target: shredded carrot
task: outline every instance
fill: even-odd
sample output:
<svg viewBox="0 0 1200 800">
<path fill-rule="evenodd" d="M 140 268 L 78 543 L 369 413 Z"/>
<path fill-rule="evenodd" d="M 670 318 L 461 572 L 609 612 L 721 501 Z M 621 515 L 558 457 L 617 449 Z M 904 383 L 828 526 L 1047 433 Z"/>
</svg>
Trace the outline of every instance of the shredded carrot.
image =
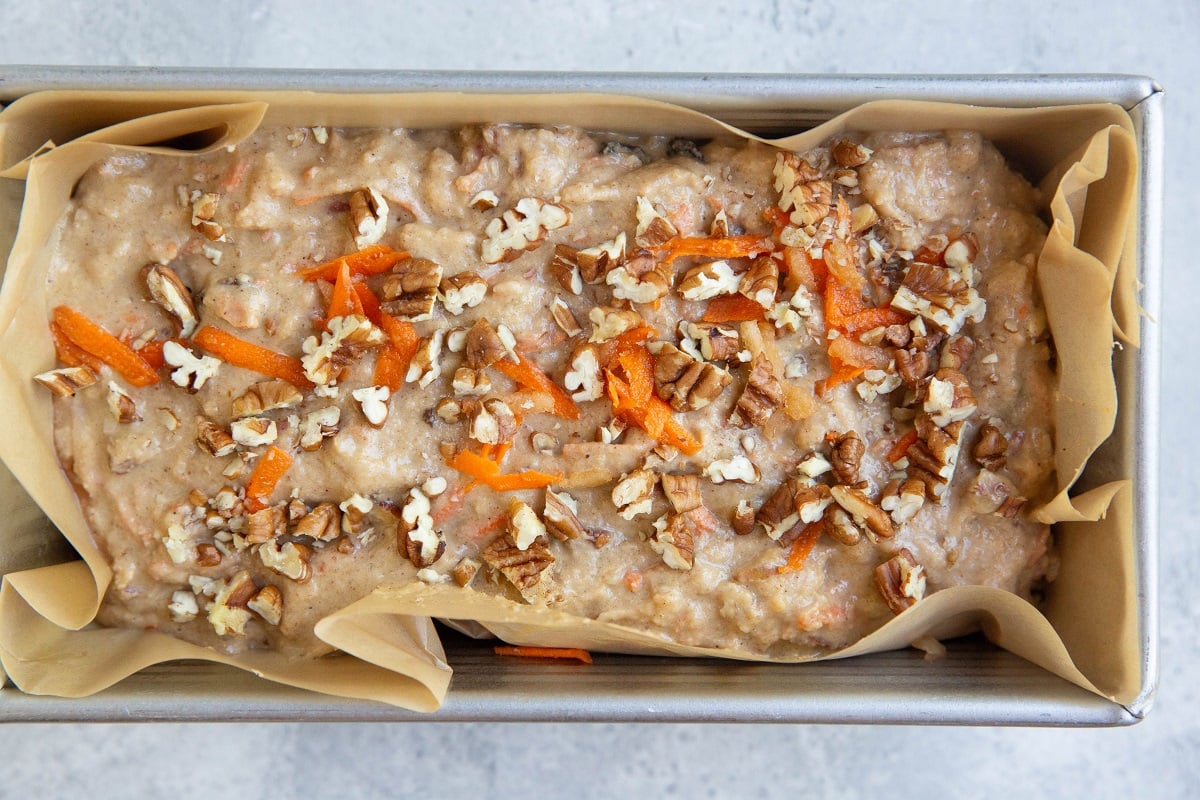
<svg viewBox="0 0 1200 800">
<path fill-rule="evenodd" d="M 508 515 L 503 513 L 497 515 L 476 531 L 473 536 L 477 539 L 481 539 L 504 528 L 508 520 Z"/>
<path fill-rule="evenodd" d="M 165 342 L 161 340 L 152 340 L 135 351 L 155 370 L 161 370 L 165 365 L 165 358 L 163 354 L 163 347 Z"/>
<path fill-rule="evenodd" d="M 522 356 L 517 364 L 506 358 L 496 362 L 492 365 L 522 387 L 547 394 L 553 399 L 553 414 L 564 419 L 575 420 L 580 418 L 580 410 L 571 397 L 529 359 Z"/>
<path fill-rule="evenodd" d="M 372 380 L 373 386 L 385 386 L 393 393 L 399 391 L 404 383 L 408 368 L 408 363 L 395 348 L 389 344 L 379 348 Z"/>
<path fill-rule="evenodd" d="M 557 659 L 564 660 L 574 660 L 584 664 L 592 664 L 591 654 L 586 650 L 575 648 L 541 647 L 527 646 L 494 646 L 494 652 L 498 655 L 531 658 Z"/>
<path fill-rule="evenodd" d="M 365 316 L 388 336 L 390 348 L 394 350 L 396 365 L 403 377 L 419 346 L 419 338 L 412 323 L 400 320 L 383 312 L 379 300 L 369 287 L 362 283 L 354 282 L 353 287 Z"/>
<path fill-rule="evenodd" d="M 763 307 L 753 300 L 740 294 L 718 296 L 710 301 L 702 317 L 702 322 L 717 323 L 739 321 L 762 321 L 766 318 Z"/>
<path fill-rule="evenodd" d="M 843 320 L 843 331 L 852 336 L 880 327 L 884 327 L 895 324 L 906 324 L 912 319 L 911 315 L 889 306 L 868 308 L 850 315 Z"/>
<path fill-rule="evenodd" d="M 818 395 L 823 396 L 831 389 L 837 386 L 850 381 L 860 376 L 866 371 L 866 367 L 851 365 L 841 361 L 834 356 L 830 356 L 832 371 L 831 375 L 824 379 L 817 381 L 815 388 Z"/>
<path fill-rule="evenodd" d="M 51 321 L 49 327 L 58 362 L 66 366 L 74 367 L 79 366 L 86 366 L 95 371 L 99 371 L 103 362 L 75 344 L 71 341 L 56 322 Z"/>
<path fill-rule="evenodd" d="M 861 291 L 865 285 L 865 279 L 857 267 L 857 251 L 848 242 L 834 238 L 829 241 L 825 248 L 824 255 L 825 264 L 830 274 L 839 283 L 856 291 Z"/>
<path fill-rule="evenodd" d="M 347 316 L 353 314 L 365 316 L 363 305 L 353 283 L 348 263 L 343 259 L 340 264 L 329 302 L 326 317 L 326 321 L 341 316 Z"/>
<path fill-rule="evenodd" d="M 702 446 L 674 417 L 670 407 L 654 393 L 653 372 L 654 374 L 654 358 L 642 344 L 620 355 L 614 368 L 605 370 L 608 394 L 613 406 L 613 415 L 640 428 L 657 441 L 674 447 L 688 455 L 694 455 Z M 618 370 L 624 377 L 617 375 Z"/>
<path fill-rule="evenodd" d="M 111 367 L 133 386 L 143 387 L 159 383 L 160 377 L 156 370 L 138 353 L 83 314 L 67 306 L 57 306 L 52 313 L 53 321 L 64 336 L 75 346 Z"/>
<path fill-rule="evenodd" d="M 220 188 L 223 193 L 231 192 L 237 189 L 244 179 L 250 165 L 250 158 L 238 158 L 233 162 L 224 175 L 221 181 Z"/>
<path fill-rule="evenodd" d="M 643 581 L 643 577 L 640 571 L 636 570 L 631 570 L 624 575 L 623 582 L 628 591 L 637 592 L 641 587 Z"/>
<path fill-rule="evenodd" d="M 620 334 L 602 345 L 601 362 L 606 365 L 611 366 L 616 364 L 622 354 L 643 347 L 645 343 L 656 335 L 656 330 L 651 327 L 642 325 Z"/>
<path fill-rule="evenodd" d="M 293 459 L 287 452 L 272 445 L 263 455 L 249 477 L 246 489 L 246 506 L 251 513 L 268 507 L 271 495 L 279 481 L 291 466 Z"/>
<path fill-rule="evenodd" d="M 461 510 L 469 493 L 478 485 L 478 481 L 471 481 L 467 483 L 458 485 L 452 490 L 444 494 L 438 508 L 434 510 L 431 517 L 436 528 L 441 526 Z"/>
<path fill-rule="evenodd" d="M 299 360 L 246 341 L 221 329 L 205 325 L 194 334 L 193 341 L 202 349 L 235 366 L 287 381 L 301 389 L 309 389 L 314 386 L 305 376 L 303 366 Z"/>
<path fill-rule="evenodd" d="M 825 288 L 824 308 L 825 312 L 825 321 L 827 328 L 845 332 L 848 320 L 867 309 L 859 291 L 848 287 L 836 281 L 828 281 Z"/>
<path fill-rule="evenodd" d="M 915 429 L 899 437 L 889 450 L 885 458 L 889 464 L 893 464 L 906 456 L 908 450 L 918 439 L 918 435 Z"/>
<path fill-rule="evenodd" d="M 462 449 L 446 462 L 451 467 L 486 485 L 496 491 L 512 491 L 522 489 L 543 488 L 561 480 L 563 476 L 559 474 L 550 474 L 529 470 L 518 473 L 501 474 L 499 462 L 466 449 Z"/>
<path fill-rule="evenodd" d="M 332 282 L 336 280 L 341 263 L 346 263 L 352 275 L 359 276 L 376 275 L 389 270 L 401 262 L 410 257 L 409 253 L 383 245 L 375 245 L 356 252 L 342 256 L 324 263 L 299 270 L 296 274 L 306 281 L 321 279 Z"/>
<path fill-rule="evenodd" d="M 655 252 L 665 254 L 664 262 L 670 265 L 676 258 L 694 256 L 716 258 L 737 258 L 772 252 L 775 248 L 775 244 L 770 238 L 757 235 L 742 235 L 718 238 L 696 237 L 675 237 L 651 248 Z"/>
<path fill-rule="evenodd" d="M 778 206 L 772 205 L 763 212 L 763 219 L 773 226 L 774 237 L 778 238 L 783 230 L 790 224 L 790 219 L 788 213 L 779 208 Z"/>
<path fill-rule="evenodd" d="M 802 570 L 807 558 L 814 548 L 825 526 L 824 520 L 818 520 L 807 525 L 801 532 L 796 540 L 792 543 L 786 563 L 780 566 L 776 570 L 779 575 Z"/>
</svg>

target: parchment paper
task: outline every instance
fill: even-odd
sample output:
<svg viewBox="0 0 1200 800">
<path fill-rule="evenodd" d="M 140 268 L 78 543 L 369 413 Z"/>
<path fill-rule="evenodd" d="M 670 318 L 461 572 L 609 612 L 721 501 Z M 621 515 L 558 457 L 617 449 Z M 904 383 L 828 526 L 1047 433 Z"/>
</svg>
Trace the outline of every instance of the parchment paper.
<svg viewBox="0 0 1200 800">
<path fill-rule="evenodd" d="M 125 148 L 154 149 L 189 155 L 236 143 L 260 125 L 439 127 L 491 121 L 576 125 L 590 129 L 697 136 L 746 134 L 696 112 L 652 101 L 600 95 L 328 95 L 304 93 L 48 93 L 23 98 L 0 114 L 0 175 L 26 180 L 20 224 L 0 294 L 0 398 L 15 436 L 0 438 L 0 457 L 83 559 L 6 575 L 0 592 L 0 666 L 26 692 L 78 696 L 98 691 L 147 665 L 171 659 L 198 658 L 231 664 L 283 683 L 347 697 L 370 698 L 412 709 L 434 710 L 445 697 L 451 674 L 430 618 L 472 620 L 512 643 L 584 647 L 597 651 L 769 660 L 751 654 L 676 645 L 654 635 L 447 586 L 384 587 L 319 622 L 315 632 L 343 655 L 293 663 L 271 652 L 227 656 L 156 633 L 101 628 L 91 623 L 111 576 L 89 534 L 71 485 L 58 465 L 51 436 L 52 406 L 31 376 L 54 365 L 47 324 L 45 244 L 79 177 L 97 160 Z M 1052 224 L 1037 270 L 1058 355 L 1058 394 L 1056 408 L 1058 495 L 1034 514 L 1055 525 L 1063 564 L 1041 611 L 1006 591 L 963 586 L 939 591 L 832 659 L 906 646 L 919 636 L 952 636 L 979 627 L 998 644 L 1085 688 L 1124 703 L 1139 694 L 1131 490 L 1127 480 L 1068 495 L 1089 457 L 1112 431 L 1117 405 L 1111 358 L 1115 335 L 1136 346 L 1138 323 L 1132 246 L 1136 152 L 1131 121 L 1119 106 L 1099 105 L 1037 109 L 999 109 L 885 100 L 861 106 L 810 131 L 771 143 L 802 151 L 844 130 L 978 129 L 1045 192 Z M 23 545 L 27 530 L 0 529 L 0 571 L 17 566 L 7 554 Z"/>
</svg>

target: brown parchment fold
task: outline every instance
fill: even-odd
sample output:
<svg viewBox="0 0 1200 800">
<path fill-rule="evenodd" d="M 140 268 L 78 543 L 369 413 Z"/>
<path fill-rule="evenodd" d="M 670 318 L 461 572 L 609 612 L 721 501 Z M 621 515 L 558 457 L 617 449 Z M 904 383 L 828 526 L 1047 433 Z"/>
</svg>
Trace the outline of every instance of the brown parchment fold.
<svg viewBox="0 0 1200 800">
<path fill-rule="evenodd" d="M 79 696 L 98 691 L 150 664 L 191 657 L 230 664 L 279 682 L 340 696 L 367 698 L 419 710 L 436 710 L 448 690 L 451 674 L 431 618 L 466 619 L 512 643 L 583 647 L 599 651 L 782 661 L 744 653 L 676 645 L 651 634 L 447 586 L 384 587 L 318 622 L 315 632 L 341 655 L 297 662 L 266 652 L 228 656 L 156 633 L 102 628 L 91 623 L 112 575 L 90 536 L 70 483 L 58 465 L 51 436 L 52 406 L 30 376 L 53 366 L 45 292 L 46 244 L 78 178 L 97 160 L 125 148 L 191 155 L 235 144 L 260 125 L 439 127 L 491 121 L 575 125 L 589 129 L 696 136 L 744 133 L 700 113 L 653 101 L 602 95 L 347 94 L 212 92 L 49 92 L 25 97 L 0 114 L 0 176 L 26 181 L 20 222 L 0 293 L 0 402 L 10 413 L 9 428 L 21 435 L 0 438 L 0 456 L 25 490 L 0 482 L 6 508 L 41 506 L 82 559 L 18 572 L 43 527 L 0 525 L 0 603 L 0 665 L 17 686 L 30 693 Z M 1033 513 L 1056 526 L 1063 566 L 1041 611 L 1008 592 L 980 587 L 957 587 L 937 592 L 832 659 L 906 646 L 920 636 L 951 636 L 979 627 L 995 642 L 1078 685 L 1121 703 L 1140 693 L 1131 488 L 1126 479 L 1069 495 L 1088 458 L 1113 430 L 1117 402 L 1111 359 L 1114 338 L 1137 345 L 1136 267 L 1132 243 L 1137 160 L 1131 120 L 1118 106 L 1096 105 L 1031 109 L 1002 109 L 907 101 L 878 101 L 861 106 L 809 131 L 769 143 L 801 151 L 845 130 L 978 129 L 1044 191 L 1051 228 L 1037 270 L 1058 357 L 1056 418 L 1058 495 Z M 17 210 L 0 194 L 0 217 Z"/>
</svg>

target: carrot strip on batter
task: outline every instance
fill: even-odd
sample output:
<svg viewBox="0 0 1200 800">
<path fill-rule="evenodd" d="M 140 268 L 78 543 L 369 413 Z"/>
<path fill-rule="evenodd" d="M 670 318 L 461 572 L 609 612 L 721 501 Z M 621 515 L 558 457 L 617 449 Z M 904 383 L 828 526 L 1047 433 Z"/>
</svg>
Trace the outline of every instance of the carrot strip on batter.
<svg viewBox="0 0 1200 800">
<path fill-rule="evenodd" d="M 843 320 L 845 332 L 852 336 L 880 327 L 885 327 L 895 324 L 906 324 L 912 319 L 911 315 L 889 306 L 869 308 L 852 314 Z"/>
<path fill-rule="evenodd" d="M 329 302 L 326 317 L 327 321 L 339 316 L 357 315 L 365 316 L 363 304 L 352 280 L 349 266 L 346 260 L 341 260 Z"/>
<path fill-rule="evenodd" d="M 374 386 L 385 386 L 393 393 L 399 391 L 403 386 L 408 368 L 408 360 L 402 358 L 401 354 L 391 345 L 385 345 L 378 350 L 372 381 Z"/>
<path fill-rule="evenodd" d="M 741 294 L 733 294 L 716 297 L 710 301 L 701 319 L 703 322 L 716 323 L 739 321 L 765 321 L 765 312 L 762 306 L 755 301 Z"/>
<path fill-rule="evenodd" d="M 665 263 L 669 264 L 678 258 L 693 256 L 716 258 L 737 258 L 772 252 L 775 248 L 775 243 L 768 237 L 756 235 L 743 235 L 718 238 L 698 237 L 675 237 L 650 249 L 665 254 Z"/>
<path fill-rule="evenodd" d="M 160 381 L 160 376 L 150 364 L 134 350 L 80 312 L 67 306 L 57 306 L 52 313 L 53 321 L 65 337 L 75 346 L 111 367 L 133 386 L 140 387 L 150 386 Z"/>
<path fill-rule="evenodd" d="M 165 365 L 165 358 L 163 352 L 164 340 L 152 340 L 135 351 L 152 367 L 156 370 L 162 369 Z"/>
<path fill-rule="evenodd" d="M 404 260 L 410 258 L 410 254 L 404 251 L 399 251 L 384 245 L 374 245 L 359 251 L 345 255 L 321 264 L 298 270 L 296 274 L 307 282 L 322 279 L 332 282 L 336 280 L 342 262 L 347 265 L 352 275 L 358 276 L 375 275 L 386 272 Z"/>
<path fill-rule="evenodd" d="M 232 365 L 284 380 L 302 389 L 311 389 L 314 385 L 306 378 L 301 362 L 297 359 L 254 344 L 231 334 L 221 329 L 205 325 L 194 334 L 193 340 L 199 347 Z"/>
<path fill-rule="evenodd" d="M 818 520 L 807 525 L 792 544 L 788 557 L 787 562 L 776 569 L 777 574 L 785 574 L 803 569 L 807 558 L 814 548 L 825 526 L 824 520 Z"/>
<path fill-rule="evenodd" d="M 57 323 L 51 320 L 49 327 L 58 362 L 68 367 L 86 366 L 98 372 L 103 364 L 101 360 L 76 345 L 70 340 Z"/>
<path fill-rule="evenodd" d="M 614 368 L 605 370 L 607 390 L 615 416 L 640 428 L 657 441 L 672 446 L 689 455 L 693 455 L 700 450 L 701 445 L 674 417 L 669 406 L 654 393 L 654 359 L 644 345 L 631 348 L 617 357 Z M 617 375 L 618 370 L 624 377 Z"/>
<path fill-rule="evenodd" d="M 915 429 L 899 437 L 889 450 L 885 458 L 889 464 L 893 464 L 906 456 L 908 450 L 919 438 Z"/>
<path fill-rule="evenodd" d="M 492 365 L 523 388 L 534 390 L 549 395 L 553 401 L 553 414 L 564 419 L 575 420 L 580 418 L 580 410 L 571 397 L 530 360 L 522 356 L 517 364 L 506 358 L 497 361 Z"/>
<path fill-rule="evenodd" d="M 569 660 L 574 660 L 584 664 L 592 664 L 591 654 L 585 650 L 577 648 L 544 647 L 526 646 L 494 646 L 494 652 L 498 655 L 531 658 L 539 658 Z"/>
<path fill-rule="evenodd" d="M 378 298 L 370 288 L 362 283 L 354 282 L 353 286 L 365 316 L 388 336 L 391 348 L 396 351 L 398 363 L 403 364 L 405 372 L 419 346 L 419 338 L 412 323 L 398 319 L 383 312 Z"/>
<path fill-rule="evenodd" d="M 464 448 L 445 462 L 451 467 L 488 486 L 495 491 L 513 491 L 522 489 L 543 488 L 563 479 L 561 474 L 551 474 L 528 470 L 518 473 L 505 474 L 500 472 L 500 465 L 498 461 L 473 452 Z"/>
<path fill-rule="evenodd" d="M 251 513 L 264 509 L 268 506 L 271 495 L 279 481 L 291 466 L 293 459 L 287 452 L 272 445 L 263 455 L 249 477 L 246 489 L 246 506 Z"/>
</svg>

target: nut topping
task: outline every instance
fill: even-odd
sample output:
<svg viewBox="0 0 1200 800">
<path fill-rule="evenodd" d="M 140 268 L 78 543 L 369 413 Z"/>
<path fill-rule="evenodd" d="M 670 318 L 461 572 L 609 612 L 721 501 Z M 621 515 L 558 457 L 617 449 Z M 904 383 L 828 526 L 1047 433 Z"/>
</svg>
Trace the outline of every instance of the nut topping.
<svg viewBox="0 0 1200 800">
<path fill-rule="evenodd" d="M 869 161 L 873 151 L 864 145 L 846 140 L 840 140 L 832 146 L 831 154 L 836 164 L 842 167 L 852 168 L 861 166 Z"/>
<path fill-rule="evenodd" d="M 625 263 L 613 269 L 606 274 L 605 281 L 611 287 L 614 297 L 636 303 L 652 303 L 664 297 L 670 290 L 673 279 L 673 272 L 669 264 L 657 261 L 648 251 L 639 251 Z"/>
<path fill-rule="evenodd" d="M 245 447 L 254 447 L 268 445 L 276 440 L 278 433 L 276 423 L 272 420 L 261 417 L 248 417 L 232 421 L 231 426 L 231 435 L 235 442 Z"/>
<path fill-rule="evenodd" d="M 340 420 L 340 408 L 336 406 L 329 406 L 309 413 L 304 417 L 300 427 L 300 445 L 303 450 L 311 452 L 319 449 L 324 439 L 332 437 L 337 434 Z"/>
<path fill-rule="evenodd" d="M 665 473 L 661 477 L 662 486 L 667 499 L 675 514 L 685 514 L 702 507 L 703 502 L 700 490 L 700 475 L 688 474 L 681 475 Z"/>
<path fill-rule="evenodd" d="M 894 535 L 894 530 L 891 520 L 883 509 L 873 503 L 861 489 L 848 486 L 833 486 L 830 491 L 834 501 L 852 516 L 855 523 L 861 526 L 865 525 L 874 535 L 883 538 L 889 538 Z"/>
<path fill-rule="evenodd" d="M 233 416 L 238 417 L 254 416 L 264 412 L 298 405 L 303 398 L 300 392 L 291 383 L 281 380 L 271 380 L 253 384 L 244 394 L 233 400 L 232 405 Z"/>
<path fill-rule="evenodd" d="M 286 507 L 282 505 L 265 508 L 249 514 L 246 519 L 246 541 L 251 544 L 261 544 L 287 533 L 287 518 Z"/>
<path fill-rule="evenodd" d="M 578 517 L 578 506 L 576 500 L 570 495 L 564 492 L 559 493 L 548 488 L 546 492 L 543 514 L 546 530 L 560 540 L 576 539 L 585 536 L 586 531 Z"/>
<path fill-rule="evenodd" d="M 138 412 L 135 401 L 115 382 L 109 380 L 108 387 L 107 404 L 113 416 L 119 424 L 128 424 L 142 420 L 142 418 Z"/>
<path fill-rule="evenodd" d="M 370 425 L 376 428 L 382 427 L 388 417 L 388 407 L 387 402 L 390 397 L 390 389 L 386 386 L 371 386 L 354 390 L 351 394 L 353 399 L 359 402 L 364 416 Z"/>
<path fill-rule="evenodd" d="M 573 355 L 569 367 L 564 376 L 564 385 L 576 402 L 599 400 L 603 396 L 604 386 L 598 354 L 595 345 L 588 343 L 580 346 Z"/>
<path fill-rule="evenodd" d="M 831 433 L 826 436 L 831 438 L 831 465 L 839 483 L 850 485 L 858 484 L 859 479 L 859 471 L 862 457 L 865 452 L 865 445 L 855 430 L 840 434 Z"/>
<path fill-rule="evenodd" d="M 736 293 L 742 284 L 742 278 L 735 273 L 727 261 L 721 260 L 695 266 L 687 271 L 679 287 L 680 295 L 687 301 L 704 301 L 718 296 Z"/>
<path fill-rule="evenodd" d="M 768 421 L 774 411 L 784 405 L 785 399 L 781 383 L 774 373 L 771 363 L 762 353 L 754 357 L 747 385 L 737 403 L 730 422 L 740 427 L 762 426 Z"/>
<path fill-rule="evenodd" d="M 272 585 L 266 585 L 255 594 L 247 603 L 247 608 L 257 614 L 267 623 L 276 626 L 281 623 L 283 611 L 283 599 L 280 590 Z"/>
<path fill-rule="evenodd" d="M 558 326 L 567 336 L 572 337 L 581 333 L 582 329 L 576 318 L 565 301 L 560 297 L 556 296 L 552 303 L 550 310 L 552 318 Z"/>
<path fill-rule="evenodd" d="M 753 530 L 755 522 L 755 513 L 747 501 L 744 499 L 739 501 L 738 506 L 736 507 L 732 521 L 732 527 L 736 535 L 742 536 L 750 534 Z"/>
<path fill-rule="evenodd" d="M 778 290 L 779 269 L 777 260 L 768 254 L 754 259 L 750 269 L 742 278 L 738 290 L 741 294 L 759 304 L 765 310 L 770 310 L 774 307 L 776 294 Z"/>
<path fill-rule="evenodd" d="M 74 395 L 76 391 L 96 383 L 98 377 L 95 372 L 88 367 L 82 366 L 68 367 L 51 370 L 34 376 L 34 380 L 49 389 L 56 397 L 69 397 Z"/>
<path fill-rule="evenodd" d="M 486 238 L 481 247 L 481 255 L 484 263 L 491 264 L 515 260 L 526 252 L 536 249 L 547 237 L 550 231 L 564 227 L 571 222 L 571 213 L 568 208 L 536 198 L 521 198 L 516 206 L 490 222 L 485 229 Z"/>
<path fill-rule="evenodd" d="M 358 190 L 351 195 L 349 202 L 349 220 L 350 228 L 356 247 L 361 250 L 380 241 L 387 230 L 389 207 L 383 196 L 372 187 L 365 187 Z"/>
<path fill-rule="evenodd" d="M 331 318 L 327 324 L 327 330 L 322 333 L 319 339 L 313 335 L 302 342 L 303 355 L 301 361 L 306 377 L 314 383 L 324 387 L 335 383 L 342 369 L 368 347 L 384 343 L 387 337 L 365 317 L 356 315 L 347 315 Z"/>
<path fill-rule="evenodd" d="M 746 456 L 738 455 L 730 459 L 713 461 L 704 471 L 704 475 L 717 484 L 730 481 L 736 481 L 748 484 L 755 484 L 760 480 L 761 474 L 758 468 Z"/>
<path fill-rule="evenodd" d="M 451 572 L 451 576 L 456 584 L 461 587 L 465 587 L 471 583 L 481 566 L 479 562 L 473 559 L 465 558 L 455 566 Z"/>
<path fill-rule="evenodd" d="M 220 195 L 213 193 L 202 193 L 194 190 L 191 197 L 192 206 L 191 227 L 211 241 L 224 241 L 224 230 L 221 225 L 213 221 L 220 201 Z"/>
<path fill-rule="evenodd" d="M 461 314 L 464 309 L 477 307 L 485 298 L 488 286 L 485 280 L 474 272 L 463 272 L 446 278 L 441 281 L 440 290 L 444 307 L 449 314 L 457 316 Z"/>
<path fill-rule="evenodd" d="M 717 398 L 732 379 L 729 373 L 707 362 L 698 360 L 672 345 L 664 342 L 657 342 L 650 347 L 655 354 L 654 382 L 657 395 L 669 403 L 674 410 L 682 412 L 704 408 Z"/>
<path fill-rule="evenodd" d="M 166 311 L 178 320 L 181 327 L 180 334 L 184 339 L 190 337 L 198 325 L 198 316 L 190 292 L 176 273 L 167 266 L 153 263 L 147 265 L 143 270 L 143 278 L 152 299 Z"/>
<path fill-rule="evenodd" d="M 635 311 L 612 308 L 605 306 L 599 306 L 592 309 L 589 313 L 589 319 L 594 327 L 588 342 L 597 343 L 602 342 L 616 337 L 643 324 L 642 316 Z"/>
<path fill-rule="evenodd" d="M 230 434 L 214 423 L 204 418 L 197 418 L 197 442 L 214 457 L 224 457 L 230 455 L 236 450 L 237 444 Z"/>
<path fill-rule="evenodd" d="M 640 515 L 649 513 L 652 506 L 654 489 L 657 482 L 657 477 L 654 472 L 644 469 L 638 469 L 621 477 L 615 485 L 611 496 L 614 504 L 623 518 L 631 520 Z"/>
<path fill-rule="evenodd" d="M 486 318 L 480 318 L 467 333 L 465 347 L 465 364 L 473 370 L 481 370 L 493 364 L 506 356 L 507 352 L 505 347 L 496 331 L 491 325 Z"/>
<path fill-rule="evenodd" d="M 420 258 L 412 258 L 396 266 L 383 282 L 381 307 L 384 312 L 402 319 L 415 322 L 430 319 L 441 286 L 445 285 L 442 280 L 443 268 L 431 260 Z M 482 301 L 479 285 L 486 294 L 486 284 L 478 276 L 474 276 L 479 283 L 473 284 L 466 277 L 466 296 L 462 295 L 462 289 L 455 289 L 455 302 L 459 310 L 451 313 L 461 313 L 464 304 L 478 296 L 475 305 Z M 454 281 L 462 276 L 454 276 L 448 281 Z"/>
<path fill-rule="evenodd" d="M 546 542 L 547 529 L 536 513 L 530 506 L 519 500 L 513 499 L 509 504 L 507 527 L 508 534 L 518 550 L 527 550 L 538 541 Z"/>
<path fill-rule="evenodd" d="M 661 244 L 680 234 L 678 230 L 646 197 L 638 196 L 636 202 L 636 211 L 637 225 L 635 237 L 636 244 L 640 247 L 650 247 Z"/>
<path fill-rule="evenodd" d="M 928 385 L 924 407 L 934 424 L 940 427 L 945 427 L 951 423 L 964 421 L 972 416 L 977 409 L 976 401 L 965 376 L 959 371 L 952 369 L 939 369 Z"/>
<path fill-rule="evenodd" d="M 336 504 L 329 502 L 321 502 L 306 515 L 296 522 L 292 532 L 295 536 L 307 536 L 320 541 L 331 541 L 341 535 L 341 512 Z"/>
<path fill-rule="evenodd" d="M 441 375 L 441 366 L 440 361 L 445 331 L 439 327 L 430 337 L 421 338 L 416 354 L 411 361 L 405 379 L 407 383 L 418 382 L 419 387 L 426 388 Z"/>
<path fill-rule="evenodd" d="M 528 603 L 546 599 L 548 588 L 542 583 L 544 572 L 555 562 L 544 538 L 535 538 L 526 549 L 518 548 L 508 533 L 503 533 L 491 542 L 480 554 L 483 561 L 506 578 Z"/>
<path fill-rule="evenodd" d="M 564 290 L 573 295 L 581 295 L 583 287 L 583 280 L 579 260 L 579 252 L 576 248 L 563 244 L 558 244 L 555 248 L 554 254 L 549 265 L 550 274 L 554 276 Z M 593 275 L 591 281 L 598 279 L 599 275 Z"/>
<path fill-rule="evenodd" d="M 264 566 L 281 575 L 299 583 L 307 581 L 311 575 L 310 560 L 313 554 L 313 549 L 305 545 L 292 542 L 267 541 L 258 548 L 257 553 Z"/>
<path fill-rule="evenodd" d="M 897 525 L 901 525 L 912 519 L 923 506 L 926 496 L 926 486 L 923 481 L 913 478 L 908 478 L 902 482 L 897 480 L 884 489 L 880 502 L 880 507 L 885 511 L 889 512 L 893 521 Z"/>
<path fill-rule="evenodd" d="M 511 441 L 518 429 L 518 423 L 515 414 L 506 403 L 498 398 L 488 398 L 478 407 L 471 423 L 470 437 L 483 444 L 499 445 Z"/>
<path fill-rule="evenodd" d="M 979 438 L 973 450 L 974 457 L 979 464 L 992 471 L 997 471 L 1005 467 L 1008 444 L 1007 439 L 996 425 L 988 422 L 979 430 Z"/>
<path fill-rule="evenodd" d="M 607 276 L 609 272 L 624 263 L 626 256 L 626 234 L 622 231 L 612 240 L 593 247 L 578 251 L 576 258 L 582 279 L 588 283 L 594 283 Z"/>
<path fill-rule="evenodd" d="M 986 304 L 971 285 L 955 271 L 920 262 L 912 262 L 900 287 L 891 301 L 893 307 L 924 318 L 949 334 L 957 333 L 968 320 L 978 322 L 983 319 L 986 311 Z"/>
<path fill-rule="evenodd" d="M 898 553 L 886 562 L 877 567 L 874 574 L 875 583 L 881 595 L 893 613 L 898 614 L 914 605 L 925 596 L 926 582 L 924 569 L 907 548 L 901 548 Z"/>
<path fill-rule="evenodd" d="M 245 624 L 251 620 L 251 614 L 246 607 L 247 602 L 257 594 L 258 588 L 247 571 L 243 570 L 229 579 L 216 582 L 216 591 L 207 618 L 219 637 L 229 634 L 244 635 Z"/>
<path fill-rule="evenodd" d="M 452 381 L 452 389 L 457 395 L 474 396 L 481 396 L 491 392 L 492 386 L 489 375 L 482 369 L 473 369 L 469 367 L 458 367 L 455 372 Z"/>
<path fill-rule="evenodd" d="M 654 532 L 649 541 L 651 548 L 662 556 L 664 563 L 669 567 L 683 571 L 689 571 L 694 566 L 695 535 L 698 529 L 695 520 L 688 514 L 676 513 L 660 517 L 654 523 Z"/>
<path fill-rule="evenodd" d="M 216 376 L 221 363 L 218 359 L 208 356 L 196 357 L 191 350 L 172 340 L 167 340 L 163 346 L 164 363 L 177 368 L 169 374 L 173 383 L 190 391 L 198 391 L 210 379 Z"/>
</svg>

